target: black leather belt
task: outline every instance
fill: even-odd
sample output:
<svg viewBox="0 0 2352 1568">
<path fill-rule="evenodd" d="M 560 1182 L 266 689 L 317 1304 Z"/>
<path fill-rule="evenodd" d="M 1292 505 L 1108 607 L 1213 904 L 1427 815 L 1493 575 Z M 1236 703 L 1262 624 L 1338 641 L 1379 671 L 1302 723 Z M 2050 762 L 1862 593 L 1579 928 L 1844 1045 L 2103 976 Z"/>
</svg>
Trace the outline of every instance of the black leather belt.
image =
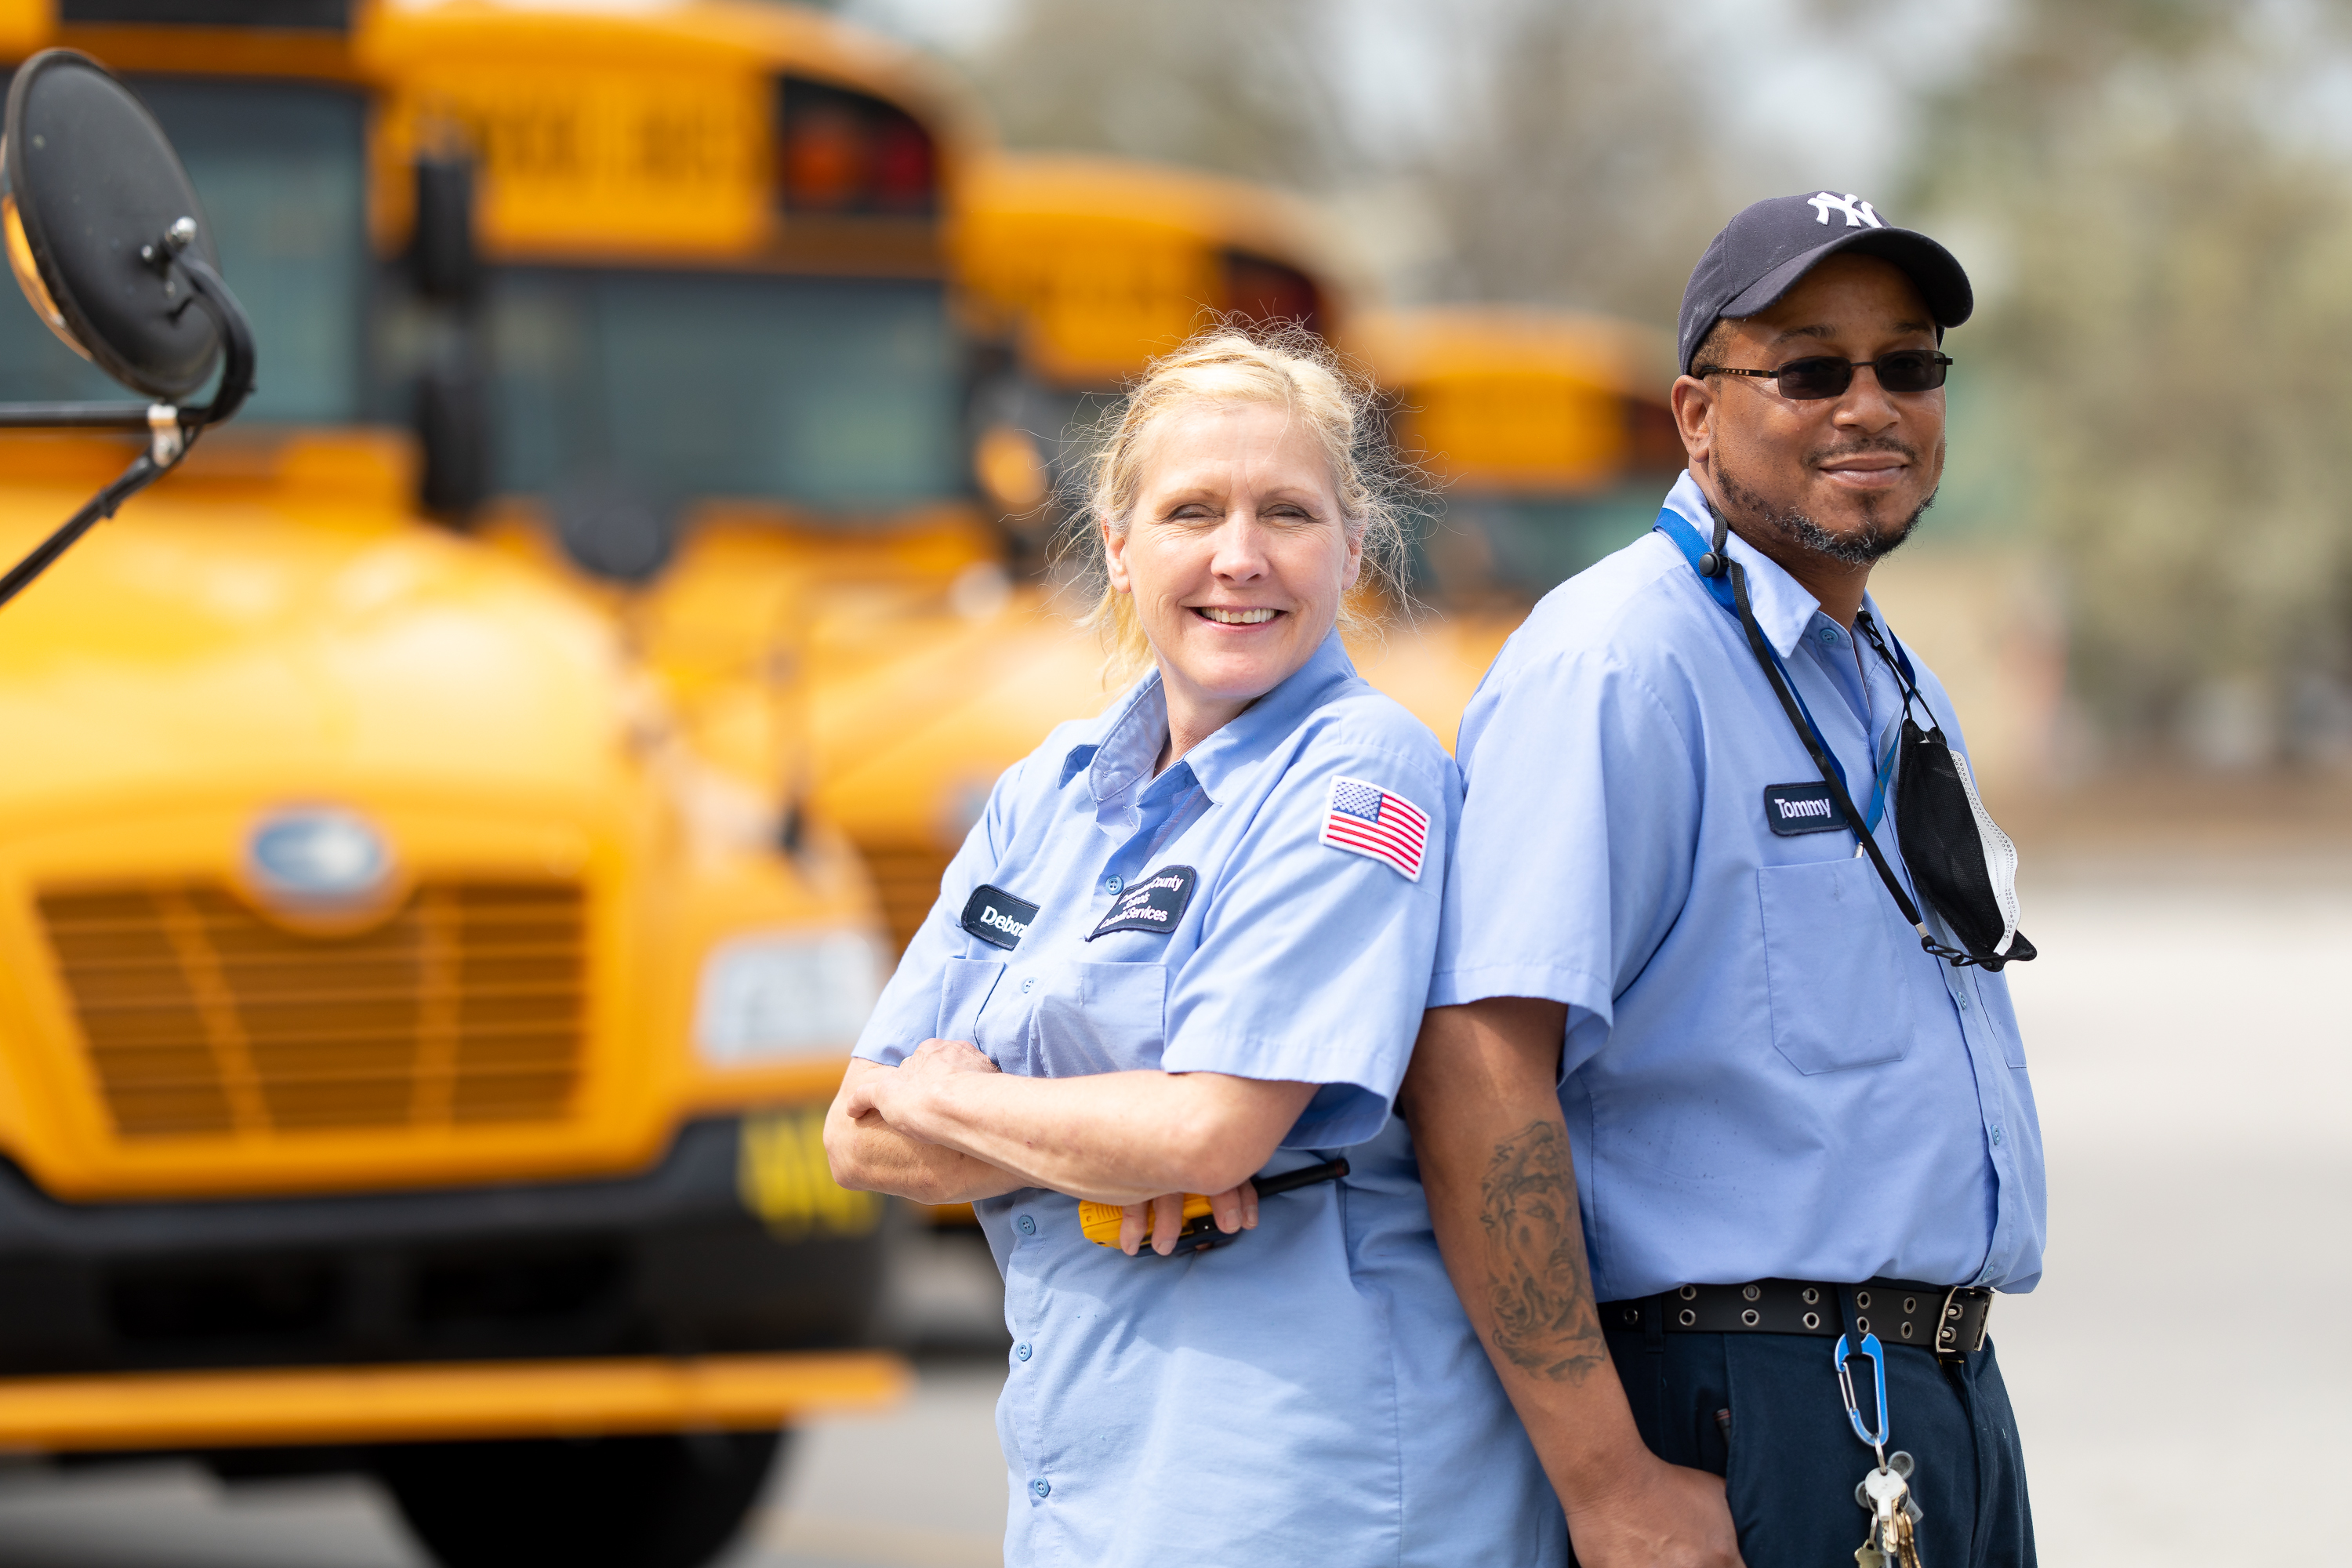
<svg viewBox="0 0 2352 1568">
<path fill-rule="evenodd" d="M 1838 1299 L 1841 1289 L 1851 1291 L 1856 1332 L 1875 1332 L 1885 1344 L 1910 1344 L 1934 1350 L 1940 1357 L 1956 1358 L 1980 1349 L 1985 1341 L 1993 1291 L 1985 1288 L 1928 1286 L 1914 1282 L 1876 1279 L 1853 1287 L 1802 1280 L 1764 1279 L 1740 1285 L 1686 1285 L 1655 1296 L 1600 1303 L 1597 1312 L 1604 1328 L 1621 1331 L 1642 1331 L 1654 1321 L 1667 1332 L 1765 1332 L 1833 1337 L 1846 1329 Z"/>
</svg>

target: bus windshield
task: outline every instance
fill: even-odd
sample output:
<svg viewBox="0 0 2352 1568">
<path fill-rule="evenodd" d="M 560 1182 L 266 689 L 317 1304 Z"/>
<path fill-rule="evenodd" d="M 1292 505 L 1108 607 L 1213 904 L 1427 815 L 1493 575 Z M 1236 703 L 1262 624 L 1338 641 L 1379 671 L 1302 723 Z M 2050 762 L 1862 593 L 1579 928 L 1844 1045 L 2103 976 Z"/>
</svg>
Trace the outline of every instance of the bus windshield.
<svg viewBox="0 0 2352 1568">
<path fill-rule="evenodd" d="M 354 92 L 307 84 L 137 76 L 131 80 L 178 150 L 203 202 L 224 276 L 251 319 L 257 348 L 257 386 L 241 416 L 249 421 L 343 423 L 359 418 L 363 399 L 365 308 L 371 273 L 365 224 L 364 102 Z M 0 305 L 0 400 L 120 399 L 124 391 L 53 337 L 14 289 Z"/>
<path fill-rule="evenodd" d="M 960 367 L 942 288 L 936 282 L 693 271 L 508 268 L 492 283 L 490 344 L 498 488 L 509 493 L 548 493 L 590 475 L 619 479 L 641 494 L 675 501 L 714 497 L 776 502 L 821 512 L 858 513 L 951 495 L 962 489 Z"/>
</svg>

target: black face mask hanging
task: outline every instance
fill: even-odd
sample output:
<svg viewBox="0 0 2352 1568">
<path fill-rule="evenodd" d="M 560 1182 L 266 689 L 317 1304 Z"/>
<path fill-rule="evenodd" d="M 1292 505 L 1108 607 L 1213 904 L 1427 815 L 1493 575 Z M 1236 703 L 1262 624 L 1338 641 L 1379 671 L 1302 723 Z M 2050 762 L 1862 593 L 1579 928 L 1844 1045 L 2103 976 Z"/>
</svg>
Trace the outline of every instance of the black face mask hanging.
<svg viewBox="0 0 2352 1568">
<path fill-rule="evenodd" d="M 1916 888 L 1962 946 L 1955 948 L 1936 939 L 1856 810 L 1838 768 L 1796 698 L 1752 611 L 1744 569 L 1726 551 L 1727 525 L 1717 513 L 1711 549 L 1701 552 L 1676 539 L 1704 580 L 1728 576 L 1730 603 L 1759 665 L 1838 808 L 1925 950 L 1956 967 L 1981 966 L 1991 972 L 2037 956 L 2037 951 L 2018 929 L 2015 847 L 1984 809 L 1965 756 L 1950 744 L 1917 689 L 1906 658 L 1890 647 L 1865 611 L 1855 624 L 1897 679 L 1906 702 L 1893 787 L 1896 841 Z M 1914 712 L 1927 716 L 1923 731 Z"/>
<path fill-rule="evenodd" d="M 2018 859 L 2014 845 L 1986 811 L 1965 756 L 1951 746 L 1919 694 L 1904 660 L 1895 658 L 1865 611 L 1856 623 L 1901 683 L 1906 703 L 1896 769 L 1894 811 L 1898 845 L 1916 887 L 1976 963 L 1991 970 L 2038 956 L 2033 944 L 2018 930 L 2019 904 L 2014 880 Z M 1924 732 L 1913 717 L 1915 711 L 1929 716 Z"/>
</svg>

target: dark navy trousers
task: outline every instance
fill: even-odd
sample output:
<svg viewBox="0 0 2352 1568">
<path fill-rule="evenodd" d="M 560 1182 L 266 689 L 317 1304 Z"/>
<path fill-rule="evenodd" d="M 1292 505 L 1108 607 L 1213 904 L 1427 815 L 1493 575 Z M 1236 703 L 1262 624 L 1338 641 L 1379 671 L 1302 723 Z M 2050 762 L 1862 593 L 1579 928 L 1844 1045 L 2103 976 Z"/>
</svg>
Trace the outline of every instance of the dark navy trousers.
<svg viewBox="0 0 2352 1568">
<path fill-rule="evenodd" d="M 1869 1521 L 1853 1491 L 1875 1459 L 1850 1426 L 1834 1373 L 1833 1339 L 1768 1333 L 1664 1332 L 1654 1329 L 1610 1331 L 1606 1337 L 1642 1436 L 1654 1452 L 1671 1462 L 1723 1475 L 1747 1568 L 1851 1568 Z M 2036 1560 L 2021 1444 L 1991 1342 L 1948 1369 L 1927 1350 L 1900 1344 L 1887 1348 L 1889 1452 L 1906 1450 L 1916 1461 L 1909 1484 L 1926 1514 L 1916 1532 L 1924 1568 L 2034 1568 Z M 1876 1419 L 1867 1359 L 1849 1357 L 1866 1424 Z M 1717 1413 L 1729 1411 L 1727 1434 Z"/>
</svg>

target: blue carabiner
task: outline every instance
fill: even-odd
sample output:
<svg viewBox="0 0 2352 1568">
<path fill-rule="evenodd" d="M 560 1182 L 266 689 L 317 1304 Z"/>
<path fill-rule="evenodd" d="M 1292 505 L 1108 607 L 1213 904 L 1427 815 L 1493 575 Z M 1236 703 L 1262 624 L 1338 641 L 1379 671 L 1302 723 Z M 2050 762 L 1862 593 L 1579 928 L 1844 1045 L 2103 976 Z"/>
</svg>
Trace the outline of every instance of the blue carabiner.
<svg viewBox="0 0 2352 1568">
<path fill-rule="evenodd" d="M 1874 1449 L 1883 1449 L 1888 1431 L 1886 1388 L 1883 1346 L 1874 1333 L 1864 1333 L 1858 1352 L 1872 1359 L 1876 1387 L 1877 1426 L 1875 1436 L 1864 1427 L 1847 1362 L 1849 1352 L 1848 1337 L 1841 1332 L 1835 1348 L 1834 1364 L 1849 1418 L 1859 1439 Z"/>
</svg>

